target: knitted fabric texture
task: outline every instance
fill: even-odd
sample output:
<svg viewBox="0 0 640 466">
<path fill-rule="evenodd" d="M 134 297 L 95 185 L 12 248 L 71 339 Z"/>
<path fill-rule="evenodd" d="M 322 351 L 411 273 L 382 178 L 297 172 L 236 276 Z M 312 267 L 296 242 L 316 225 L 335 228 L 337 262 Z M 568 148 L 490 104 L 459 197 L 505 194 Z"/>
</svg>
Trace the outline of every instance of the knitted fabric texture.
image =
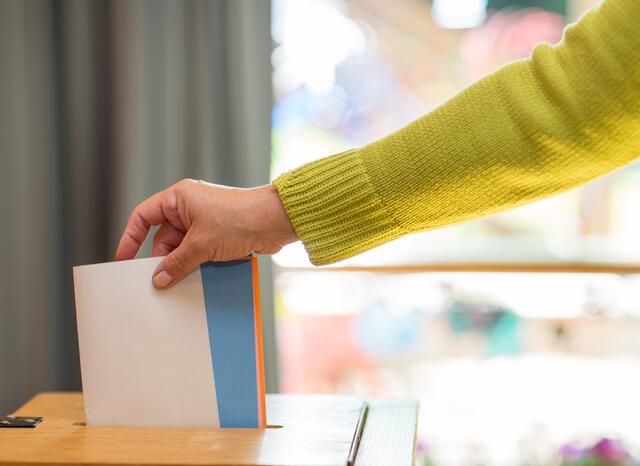
<svg viewBox="0 0 640 466">
<path fill-rule="evenodd" d="M 565 30 L 562 41 L 554 47 L 544 44 L 536 46 L 530 58 L 510 64 L 470 86 L 430 113 L 389 136 L 366 146 L 312 162 L 282 175 L 273 182 L 296 231 L 314 264 L 321 265 L 342 260 L 409 233 L 450 225 L 505 210 L 566 191 L 630 163 L 640 155 L 640 0 L 605 0 L 601 5 L 583 16 L 579 22 Z"/>
</svg>

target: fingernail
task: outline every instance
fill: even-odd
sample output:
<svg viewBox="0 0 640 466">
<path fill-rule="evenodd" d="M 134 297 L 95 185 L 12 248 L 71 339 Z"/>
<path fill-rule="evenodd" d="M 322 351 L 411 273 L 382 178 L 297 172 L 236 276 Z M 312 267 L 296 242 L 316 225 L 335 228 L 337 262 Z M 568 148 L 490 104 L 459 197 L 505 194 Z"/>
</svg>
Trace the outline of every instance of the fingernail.
<svg viewBox="0 0 640 466">
<path fill-rule="evenodd" d="M 154 276 L 152 280 L 155 287 L 160 288 L 165 288 L 171 283 L 172 279 L 172 278 L 166 271 L 162 271 L 160 272 Z"/>
</svg>

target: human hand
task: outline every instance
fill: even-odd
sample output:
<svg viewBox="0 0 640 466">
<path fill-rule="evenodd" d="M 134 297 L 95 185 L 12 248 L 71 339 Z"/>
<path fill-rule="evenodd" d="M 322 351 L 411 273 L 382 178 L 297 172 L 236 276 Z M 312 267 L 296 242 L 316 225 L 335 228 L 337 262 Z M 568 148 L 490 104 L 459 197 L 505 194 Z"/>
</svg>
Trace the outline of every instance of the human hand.
<svg viewBox="0 0 640 466">
<path fill-rule="evenodd" d="M 156 288 L 168 288 L 182 279 L 202 263 L 209 261 L 224 261 L 242 258 L 254 253 L 265 254 L 274 254 L 287 244 L 297 241 L 297 237 L 276 190 L 270 185 L 247 189 L 233 188 L 192 180 L 182 180 L 167 189 L 152 196 L 140 204 L 133 210 L 119 243 L 116 254 L 116 260 L 134 259 L 152 226 L 160 225 L 153 239 L 152 256 L 166 255 L 153 274 L 153 283 Z"/>
</svg>

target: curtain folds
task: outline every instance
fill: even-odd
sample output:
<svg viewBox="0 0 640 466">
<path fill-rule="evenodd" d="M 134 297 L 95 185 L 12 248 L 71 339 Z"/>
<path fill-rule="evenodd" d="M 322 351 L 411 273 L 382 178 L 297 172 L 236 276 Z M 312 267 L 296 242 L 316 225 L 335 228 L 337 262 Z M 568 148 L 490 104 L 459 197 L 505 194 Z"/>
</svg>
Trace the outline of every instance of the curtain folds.
<svg viewBox="0 0 640 466">
<path fill-rule="evenodd" d="M 246 0 L 130 1 L 89 1 L 3 0 L 0 4 L 0 187 L 2 224 L 0 231 L 0 413 L 9 411 L 42 389 L 80 389 L 71 269 L 73 265 L 111 260 L 129 211 L 144 198 L 186 176 L 236 186 L 260 185 L 269 182 L 270 146 L 271 74 L 270 2 Z M 270 262 L 261 262 L 268 390 L 277 390 Z"/>
</svg>

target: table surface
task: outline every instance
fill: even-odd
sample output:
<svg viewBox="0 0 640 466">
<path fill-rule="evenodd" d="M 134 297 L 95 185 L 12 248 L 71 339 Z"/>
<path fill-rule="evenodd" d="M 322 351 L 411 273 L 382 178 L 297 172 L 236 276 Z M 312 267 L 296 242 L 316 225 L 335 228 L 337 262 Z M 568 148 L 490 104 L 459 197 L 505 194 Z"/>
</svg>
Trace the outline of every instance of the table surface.
<svg viewBox="0 0 640 466">
<path fill-rule="evenodd" d="M 13 414 L 21 416 L 43 416 L 46 420 L 35 428 L 0 428 L 0 465 L 10 464 L 57 465 L 65 464 L 116 465 L 200 465 L 345 466 L 363 400 L 356 397 L 328 395 L 267 395 L 267 416 L 270 427 L 266 429 L 225 429 L 85 427 L 82 394 L 73 392 L 46 392 L 36 396 Z M 410 400 L 377 400 L 367 400 L 369 411 L 354 466 L 392 465 L 407 466 L 413 465 L 417 417 L 417 402 Z"/>
</svg>

